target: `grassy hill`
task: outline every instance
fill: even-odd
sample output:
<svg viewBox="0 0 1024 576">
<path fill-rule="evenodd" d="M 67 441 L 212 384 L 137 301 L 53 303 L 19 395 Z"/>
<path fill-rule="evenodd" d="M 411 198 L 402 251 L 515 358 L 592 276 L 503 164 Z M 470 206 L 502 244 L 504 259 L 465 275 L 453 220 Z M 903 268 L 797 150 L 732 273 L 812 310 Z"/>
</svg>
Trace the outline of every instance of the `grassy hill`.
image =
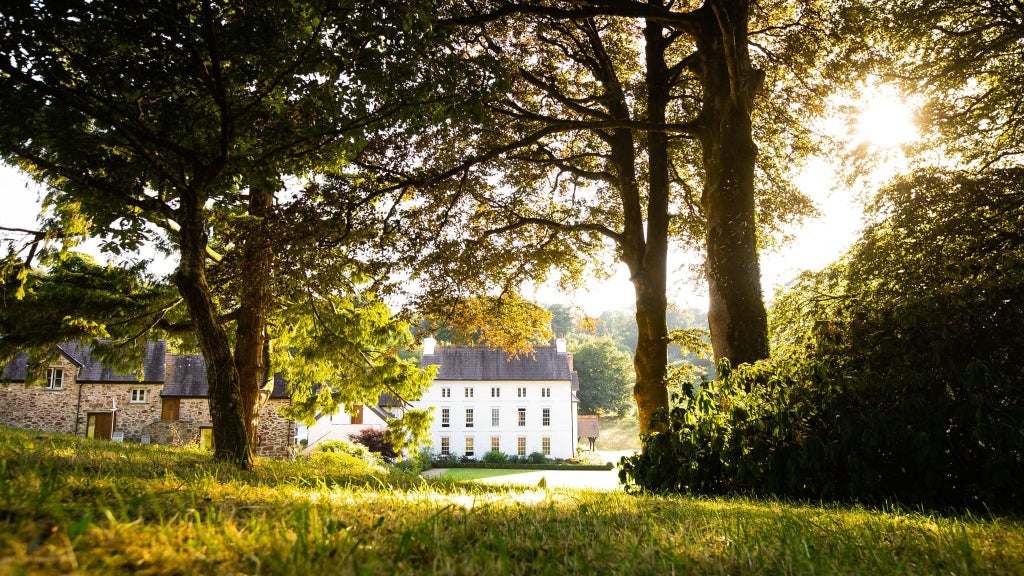
<svg viewBox="0 0 1024 576">
<path fill-rule="evenodd" d="M 620 418 L 613 416 L 603 416 L 599 418 L 600 434 L 596 443 L 597 450 L 608 451 L 624 451 L 631 450 L 636 451 L 640 450 L 639 435 L 639 423 L 635 415 Z"/>
<path fill-rule="evenodd" d="M 509 488 L 468 483 L 428 482 L 408 473 L 374 466 L 345 455 L 320 454 L 302 463 L 258 460 L 255 472 L 241 472 L 211 462 L 208 455 L 197 451 L 113 443 L 0 428 L 0 574 L 199 574 L 738 574 L 1024 574 L 1024 529 L 1018 521 L 1004 518 L 944 517 L 895 510 L 884 512 L 750 500 L 626 495 L 621 492 Z"/>
</svg>

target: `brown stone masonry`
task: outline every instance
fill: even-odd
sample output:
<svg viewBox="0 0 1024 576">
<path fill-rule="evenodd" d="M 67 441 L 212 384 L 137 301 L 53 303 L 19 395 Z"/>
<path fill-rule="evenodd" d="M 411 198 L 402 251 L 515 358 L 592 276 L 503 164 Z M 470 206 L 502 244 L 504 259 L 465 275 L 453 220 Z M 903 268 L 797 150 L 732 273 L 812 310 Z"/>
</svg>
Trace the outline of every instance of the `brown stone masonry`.
<svg viewBox="0 0 1024 576">
<path fill-rule="evenodd" d="M 200 443 L 201 429 L 212 426 L 206 397 L 205 373 L 200 358 L 163 354 L 163 343 L 152 348 L 160 351 L 158 370 L 147 372 L 149 381 L 137 382 L 128 377 L 112 375 L 87 356 L 88 347 L 62 345 L 59 359 L 49 366 L 56 371 L 54 379 L 42 378 L 27 388 L 24 383 L 26 357 L 2 367 L 10 382 L 0 384 L 0 426 L 4 426 L 83 436 L 88 436 L 90 414 L 95 423 L 105 429 L 96 437 L 108 437 L 112 431 L 127 442 L 141 442 L 145 437 L 150 443 L 181 446 Z M 255 450 L 258 455 L 277 458 L 291 458 L 294 453 L 295 424 L 281 415 L 277 409 L 289 403 L 282 385 L 260 411 L 259 442 Z M 182 366 L 190 367 L 193 372 L 176 374 Z M 78 383 L 84 369 L 90 381 Z M 165 399 L 177 410 L 164 410 Z"/>
</svg>

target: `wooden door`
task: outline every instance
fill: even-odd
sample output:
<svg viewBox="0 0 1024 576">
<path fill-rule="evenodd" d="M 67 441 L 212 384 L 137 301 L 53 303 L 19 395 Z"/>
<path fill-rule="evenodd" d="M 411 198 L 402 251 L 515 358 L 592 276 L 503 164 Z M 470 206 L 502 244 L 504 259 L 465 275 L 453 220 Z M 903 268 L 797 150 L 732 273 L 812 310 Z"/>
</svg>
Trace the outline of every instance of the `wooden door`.
<svg viewBox="0 0 1024 576">
<path fill-rule="evenodd" d="M 162 405 L 161 420 L 166 421 L 176 421 L 179 419 L 180 403 L 180 398 L 164 398 L 162 401 Z"/>
<path fill-rule="evenodd" d="M 97 439 L 110 440 L 113 424 L 112 412 L 97 412 L 88 414 L 87 425 L 87 437 Z"/>
</svg>

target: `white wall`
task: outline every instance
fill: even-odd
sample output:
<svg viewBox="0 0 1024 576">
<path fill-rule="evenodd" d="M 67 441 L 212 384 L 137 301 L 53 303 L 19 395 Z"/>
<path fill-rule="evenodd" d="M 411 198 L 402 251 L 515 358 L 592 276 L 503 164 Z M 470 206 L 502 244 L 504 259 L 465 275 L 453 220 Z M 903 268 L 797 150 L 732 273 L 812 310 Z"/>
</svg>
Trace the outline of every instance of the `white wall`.
<svg viewBox="0 0 1024 576">
<path fill-rule="evenodd" d="M 474 442 L 474 458 L 479 459 L 490 450 L 493 436 L 499 438 L 501 452 L 514 455 L 518 453 L 518 438 L 526 437 L 525 454 L 542 451 L 544 437 L 550 438 L 550 458 L 570 458 L 575 456 L 576 439 L 576 404 L 572 402 L 571 381 L 462 381 L 436 380 L 422 399 L 414 403 L 417 408 L 434 408 L 434 419 L 431 431 L 432 449 L 435 454 L 442 454 L 442 437 L 449 437 L 450 454 L 462 457 L 466 452 L 466 437 L 472 437 Z M 526 426 L 518 426 L 518 413 L 520 408 L 526 409 Z M 466 409 L 474 409 L 473 427 L 466 427 Z M 442 411 L 445 407 L 450 410 L 449 427 L 442 426 Z M 545 427 L 542 422 L 544 408 L 550 409 L 550 424 Z M 492 409 L 499 410 L 499 426 L 492 426 Z M 526 397 L 518 397 L 517 388 L 526 388 Z M 491 388 L 499 389 L 499 396 L 493 398 Z M 550 389 L 550 397 L 542 396 L 542 389 Z M 442 389 L 450 389 L 450 397 L 443 396 Z M 466 397 L 466 389 L 473 389 L 473 397 Z"/>
<path fill-rule="evenodd" d="M 375 428 L 386 428 L 387 424 L 367 407 L 363 409 L 363 424 L 352 424 L 352 417 L 343 410 L 341 410 L 333 415 L 322 415 L 313 426 L 308 427 L 298 424 L 296 428 L 296 434 L 297 440 L 306 439 L 310 446 L 326 440 L 340 440 L 349 441 L 349 435 L 358 433 L 364 428 L 370 427 Z"/>
</svg>

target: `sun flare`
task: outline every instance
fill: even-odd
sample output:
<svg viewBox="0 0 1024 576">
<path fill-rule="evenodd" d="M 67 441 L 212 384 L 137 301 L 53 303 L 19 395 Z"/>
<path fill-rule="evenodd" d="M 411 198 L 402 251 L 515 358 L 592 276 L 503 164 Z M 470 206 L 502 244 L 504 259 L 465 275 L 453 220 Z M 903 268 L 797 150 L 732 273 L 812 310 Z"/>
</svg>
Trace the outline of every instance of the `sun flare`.
<svg viewBox="0 0 1024 576">
<path fill-rule="evenodd" d="M 857 107 L 859 111 L 856 119 L 855 134 L 857 141 L 871 144 L 883 148 L 893 148 L 909 142 L 919 137 L 914 121 L 912 108 L 889 86 L 872 86 L 865 90 Z"/>
</svg>

